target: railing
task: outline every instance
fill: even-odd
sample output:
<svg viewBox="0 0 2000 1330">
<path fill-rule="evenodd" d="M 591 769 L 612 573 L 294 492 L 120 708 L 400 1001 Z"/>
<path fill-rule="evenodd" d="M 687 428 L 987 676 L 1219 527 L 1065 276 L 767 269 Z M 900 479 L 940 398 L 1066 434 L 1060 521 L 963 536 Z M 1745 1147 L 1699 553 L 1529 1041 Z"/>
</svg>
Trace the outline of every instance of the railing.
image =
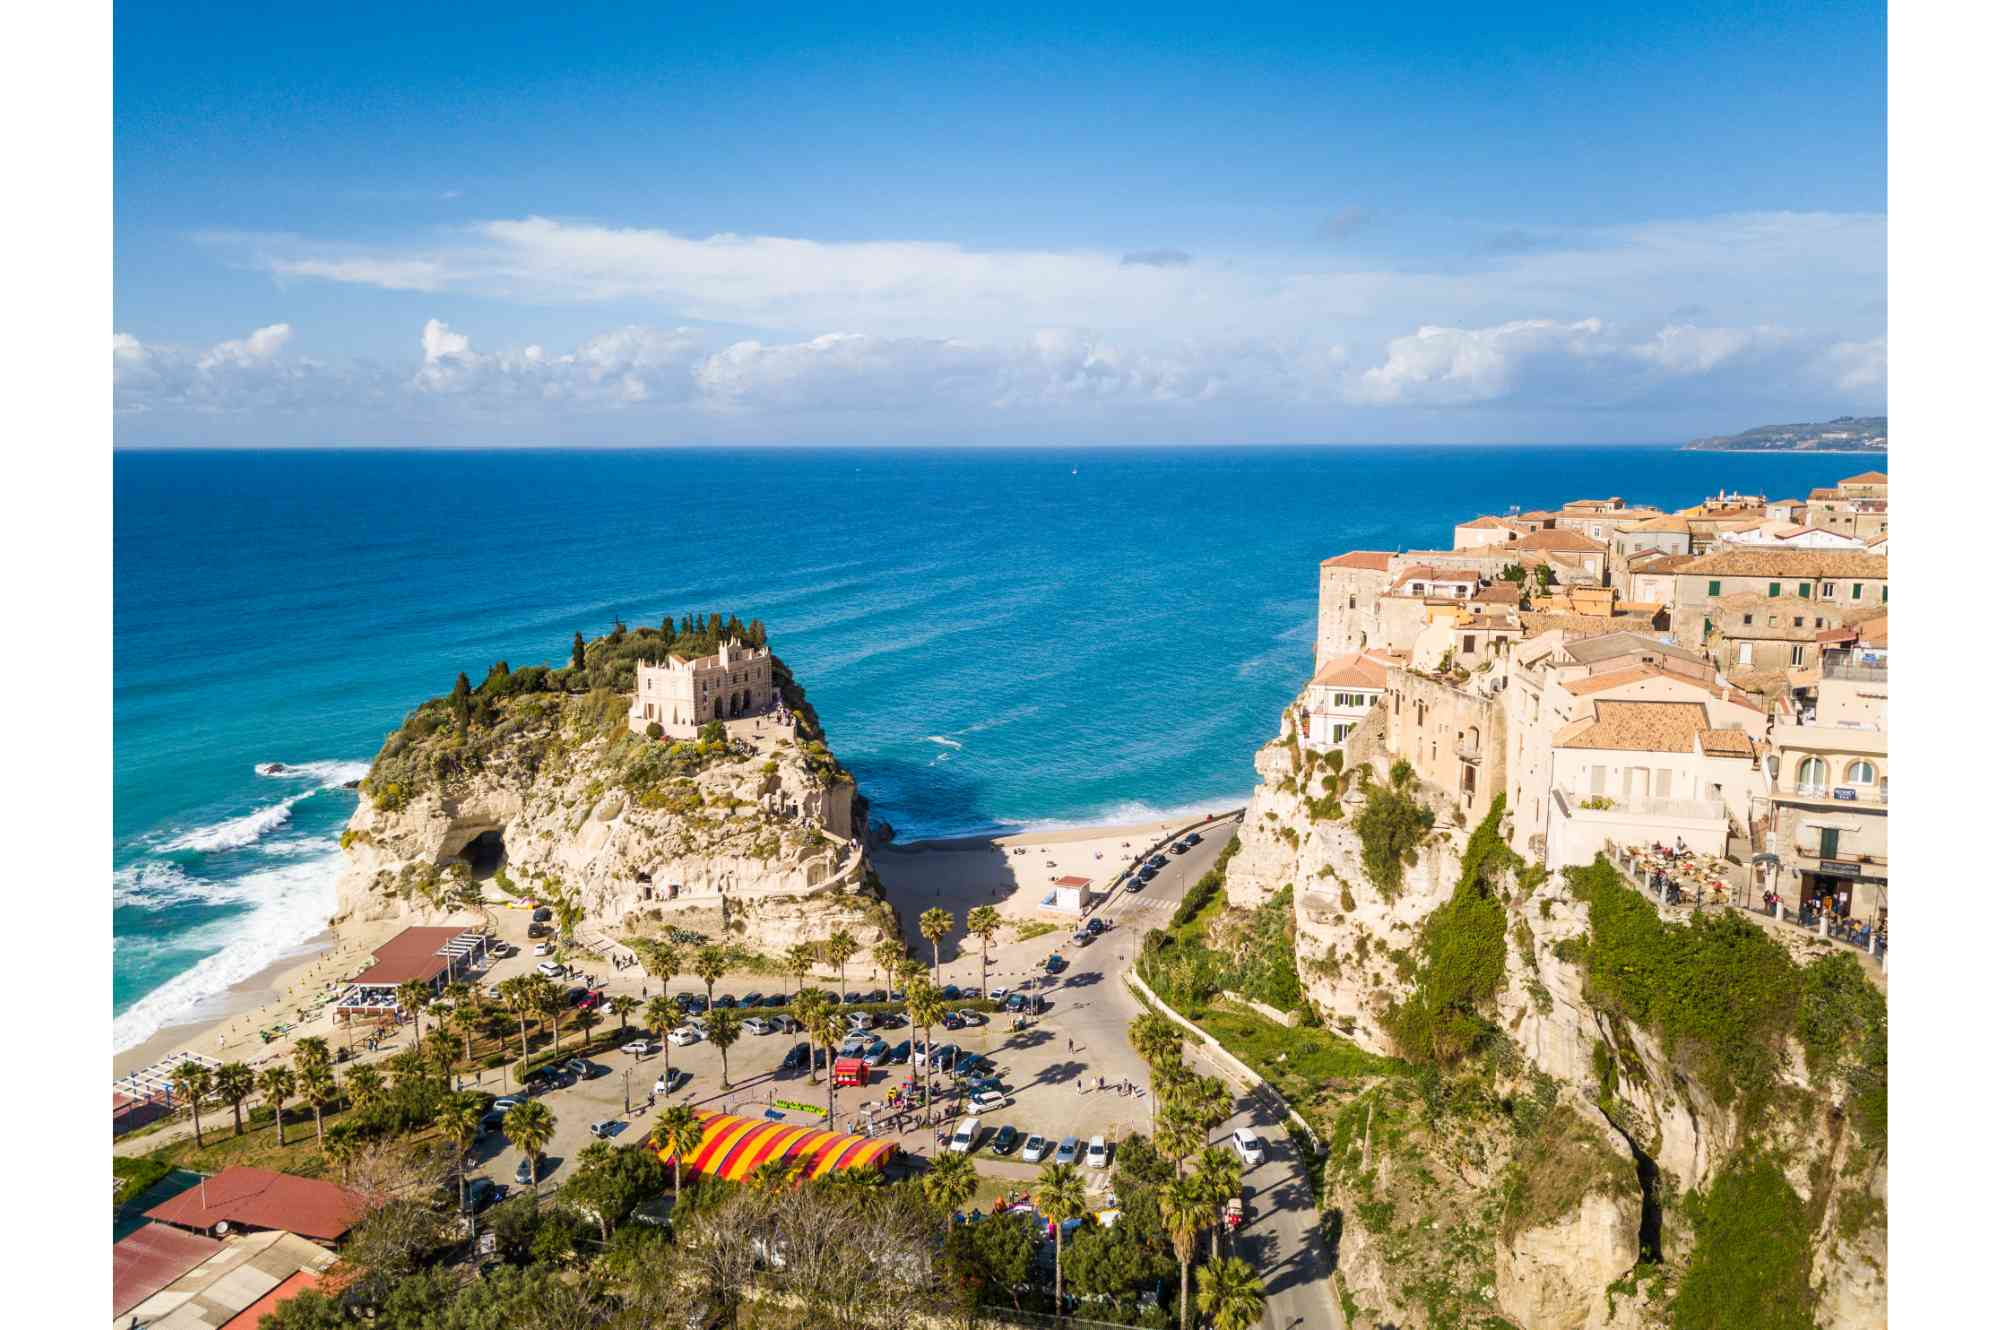
<svg viewBox="0 0 2000 1330">
<path fill-rule="evenodd" d="M 1462 760 L 1476 764 L 1482 762 L 1482 752 L 1478 744 L 1461 739 L 1455 743 L 1455 753 Z"/>
<path fill-rule="evenodd" d="M 1717 801 L 1663 799 L 1647 797 L 1623 797 L 1612 794 L 1584 795 L 1572 790 L 1566 791 L 1558 787 L 1553 791 L 1565 817 L 1586 813 L 1599 812 L 1615 816 L 1636 817 L 1654 817 L 1704 821 L 1721 821 L 1727 818 L 1726 805 Z M 1602 809 L 1585 808 L 1583 804 L 1585 799 L 1609 799 L 1611 807 Z"/>
<path fill-rule="evenodd" d="M 1779 784 L 1774 791 L 1776 797 L 1807 799 L 1838 803 L 1855 803 L 1873 805 L 1886 805 L 1888 798 L 1887 782 L 1882 782 L 1872 786 L 1856 786 L 1817 784 Z"/>
</svg>

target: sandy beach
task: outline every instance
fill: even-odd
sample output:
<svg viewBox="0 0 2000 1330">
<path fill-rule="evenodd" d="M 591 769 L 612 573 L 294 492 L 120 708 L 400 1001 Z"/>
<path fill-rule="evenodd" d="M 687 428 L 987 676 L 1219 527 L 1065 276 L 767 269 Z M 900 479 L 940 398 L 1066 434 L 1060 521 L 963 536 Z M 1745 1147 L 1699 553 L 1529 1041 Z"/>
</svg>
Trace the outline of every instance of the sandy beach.
<svg viewBox="0 0 2000 1330">
<path fill-rule="evenodd" d="M 328 931 L 309 943 L 310 951 L 283 960 L 231 987 L 221 1000 L 223 1013 L 187 1023 L 166 1026 L 138 1045 L 113 1055 L 113 1080 L 172 1054 L 188 1052 L 258 1065 L 291 1054 L 291 1037 L 264 1043 L 258 1032 L 275 1025 L 295 1023 L 296 1013 L 330 982 L 354 974 L 366 964 L 373 949 L 405 926 L 405 921 L 346 924 L 338 935 Z M 294 1036 L 331 1034 L 331 1020 L 322 1014 L 293 1032 Z"/>
<path fill-rule="evenodd" d="M 930 944 L 916 932 L 922 911 L 939 906 L 952 913 L 955 926 L 943 947 L 947 958 L 957 951 L 966 912 L 979 905 L 994 905 L 1010 923 L 1044 920 L 1059 922 L 1063 917 L 1039 907 L 1058 877 L 1085 877 L 1099 893 L 1138 858 L 1169 836 L 1204 820 L 1207 814 L 1193 813 L 1170 819 L 1105 827 L 1090 827 L 920 841 L 874 849 L 872 859 L 888 893 L 902 914 L 910 945 L 919 956 L 929 956 Z"/>
</svg>

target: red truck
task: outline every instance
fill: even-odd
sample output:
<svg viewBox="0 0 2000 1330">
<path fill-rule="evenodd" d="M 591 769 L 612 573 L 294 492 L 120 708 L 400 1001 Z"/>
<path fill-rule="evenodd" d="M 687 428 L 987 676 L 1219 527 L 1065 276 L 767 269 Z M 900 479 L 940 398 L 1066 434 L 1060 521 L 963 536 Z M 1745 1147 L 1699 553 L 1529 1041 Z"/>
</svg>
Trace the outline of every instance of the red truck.
<svg viewBox="0 0 2000 1330">
<path fill-rule="evenodd" d="M 866 1061 L 860 1058 L 837 1058 L 833 1065 L 833 1082 L 836 1087 L 865 1086 L 869 1079 L 870 1069 Z"/>
</svg>

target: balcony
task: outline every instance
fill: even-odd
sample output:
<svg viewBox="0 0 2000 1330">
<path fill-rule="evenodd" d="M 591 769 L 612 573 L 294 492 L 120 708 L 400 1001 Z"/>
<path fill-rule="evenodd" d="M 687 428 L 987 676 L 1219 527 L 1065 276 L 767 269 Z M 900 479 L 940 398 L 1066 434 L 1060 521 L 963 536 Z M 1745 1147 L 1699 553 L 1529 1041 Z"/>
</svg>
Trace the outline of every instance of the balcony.
<svg viewBox="0 0 2000 1330">
<path fill-rule="evenodd" d="M 1846 805 L 1855 804 L 1872 807 L 1885 807 L 1888 801 L 1888 788 L 1886 780 L 1871 786 L 1778 784 L 1774 790 L 1774 798 L 1830 805 Z"/>
<path fill-rule="evenodd" d="M 1461 738 L 1454 744 L 1454 752 L 1459 759 L 1476 765 L 1482 761 L 1481 749 L 1478 743 Z"/>
</svg>

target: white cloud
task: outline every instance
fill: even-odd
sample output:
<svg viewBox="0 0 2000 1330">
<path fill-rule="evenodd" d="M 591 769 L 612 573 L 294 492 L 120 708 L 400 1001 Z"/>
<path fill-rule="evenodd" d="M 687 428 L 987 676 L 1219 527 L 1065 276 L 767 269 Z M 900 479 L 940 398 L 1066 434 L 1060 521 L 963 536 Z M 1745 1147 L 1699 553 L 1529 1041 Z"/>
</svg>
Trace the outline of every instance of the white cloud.
<svg viewBox="0 0 2000 1330">
<path fill-rule="evenodd" d="M 225 341 L 215 344 L 197 362 L 197 369 L 210 370 L 225 366 L 250 367 L 270 362 L 290 339 L 292 330 L 289 324 L 281 323 L 257 329 L 244 339 Z"/>
<path fill-rule="evenodd" d="M 1835 387 L 1845 392 L 1879 392 L 1887 383 L 1887 338 L 1878 337 L 1864 342 L 1840 342 L 1828 348 L 1823 360 Z"/>
</svg>

